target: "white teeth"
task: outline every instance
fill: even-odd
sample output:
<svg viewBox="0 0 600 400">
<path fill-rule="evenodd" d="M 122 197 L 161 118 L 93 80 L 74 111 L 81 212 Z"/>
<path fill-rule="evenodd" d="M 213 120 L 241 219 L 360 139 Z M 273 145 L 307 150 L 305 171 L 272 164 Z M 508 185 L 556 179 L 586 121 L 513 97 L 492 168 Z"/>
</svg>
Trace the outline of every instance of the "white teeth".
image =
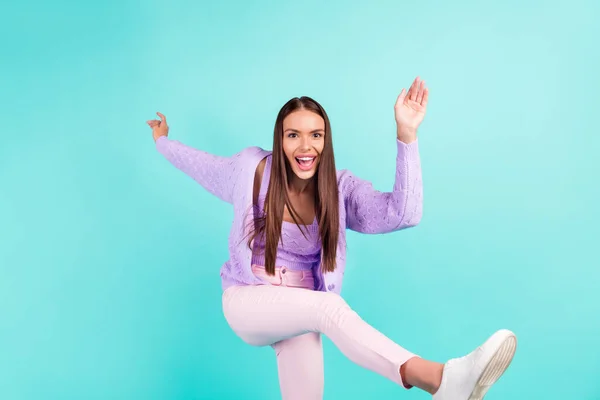
<svg viewBox="0 0 600 400">
<path fill-rule="evenodd" d="M 306 161 L 310 161 L 314 159 L 314 157 L 298 157 L 299 160 Z"/>
</svg>

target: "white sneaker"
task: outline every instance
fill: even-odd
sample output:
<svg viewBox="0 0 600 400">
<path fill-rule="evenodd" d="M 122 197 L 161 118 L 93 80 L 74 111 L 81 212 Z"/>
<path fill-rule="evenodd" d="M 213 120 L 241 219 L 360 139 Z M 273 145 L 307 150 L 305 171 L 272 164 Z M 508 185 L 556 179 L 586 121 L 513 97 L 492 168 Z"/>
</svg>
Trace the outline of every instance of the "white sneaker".
<svg viewBox="0 0 600 400">
<path fill-rule="evenodd" d="M 510 364 L 516 351 L 517 341 L 515 334 L 508 330 L 503 329 L 496 332 L 482 345 L 466 356 L 449 360 L 444 367 L 440 388 L 433 396 L 433 400 L 481 400 L 493 383 L 497 381 Z"/>
</svg>

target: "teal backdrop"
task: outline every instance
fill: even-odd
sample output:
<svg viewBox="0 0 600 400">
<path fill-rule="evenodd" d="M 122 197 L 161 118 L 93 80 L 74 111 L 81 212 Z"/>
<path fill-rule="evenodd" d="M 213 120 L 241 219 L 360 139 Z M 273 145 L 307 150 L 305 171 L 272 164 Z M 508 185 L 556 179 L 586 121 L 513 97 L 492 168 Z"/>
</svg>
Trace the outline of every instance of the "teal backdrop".
<svg viewBox="0 0 600 400">
<path fill-rule="evenodd" d="M 272 349 L 250 347 L 235 336 L 221 315 L 219 270 L 226 258 L 232 210 L 166 161 L 156 150 L 146 121 L 160 111 L 168 117 L 171 138 L 216 154 L 228 155 L 254 144 L 270 150 L 276 113 L 289 98 L 308 94 L 321 102 L 331 117 L 337 164 L 387 191 L 393 186 L 396 149 L 393 107 L 398 93 L 420 75 L 431 89 L 429 111 L 419 132 L 424 184 L 424 215 L 420 226 L 389 235 L 349 235 L 344 298 L 371 324 L 407 348 L 437 362 L 468 353 L 498 328 L 513 329 L 520 345 L 512 365 L 485 399 L 600 399 L 599 141 L 599 4 L 592 0 L 478 2 L 339 1 L 267 2 L 118 1 L 82 2 L 58 0 L 13 2 L 3 5 L 0 87 L 2 126 L 0 159 L 0 400 L 279 399 L 275 359 Z M 327 339 L 325 343 L 325 399 L 429 399 L 425 392 L 404 391 L 378 375 L 354 365 Z"/>
</svg>

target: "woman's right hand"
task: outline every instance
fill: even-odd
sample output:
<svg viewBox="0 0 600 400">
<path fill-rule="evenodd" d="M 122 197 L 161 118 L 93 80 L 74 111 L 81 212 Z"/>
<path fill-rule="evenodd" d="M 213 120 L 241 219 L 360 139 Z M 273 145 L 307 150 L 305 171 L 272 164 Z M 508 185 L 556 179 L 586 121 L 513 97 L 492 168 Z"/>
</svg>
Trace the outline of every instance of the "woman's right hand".
<svg viewBox="0 0 600 400">
<path fill-rule="evenodd" d="M 160 118 L 160 120 L 148 120 L 147 123 L 152 129 L 153 137 L 155 142 L 160 136 L 168 136 L 168 132 L 169 130 L 165 116 L 159 112 L 156 113 Z"/>
</svg>

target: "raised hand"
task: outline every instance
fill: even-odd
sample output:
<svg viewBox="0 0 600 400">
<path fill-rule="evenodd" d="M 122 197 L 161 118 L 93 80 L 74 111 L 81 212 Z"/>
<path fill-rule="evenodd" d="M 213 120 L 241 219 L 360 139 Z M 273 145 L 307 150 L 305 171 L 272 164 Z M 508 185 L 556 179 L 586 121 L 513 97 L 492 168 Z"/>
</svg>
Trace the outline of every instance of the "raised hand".
<svg viewBox="0 0 600 400">
<path fill-rule="evenodd" d="M 397 125 L 397 131 L 398 139 L 407 143 L 413 142 L 416 138 L 417 130 L 424 118 L 428 101 L 429 89 L 425 86 L 425 82 L 417 76 L 408 90 L 403 89 L 397 99 L 395 106 L 395 117 Z"/>
<path fill-rule="evenodd" d="M 166 117 L 158 111 L 157 114 L 160 118 L 160 120 L 148 120 L 147 123 L 152 129 L 153 137 L 155 142 L 160 136 L 168 136 L 169 128 L 167 124 Z"/>
</svg>

